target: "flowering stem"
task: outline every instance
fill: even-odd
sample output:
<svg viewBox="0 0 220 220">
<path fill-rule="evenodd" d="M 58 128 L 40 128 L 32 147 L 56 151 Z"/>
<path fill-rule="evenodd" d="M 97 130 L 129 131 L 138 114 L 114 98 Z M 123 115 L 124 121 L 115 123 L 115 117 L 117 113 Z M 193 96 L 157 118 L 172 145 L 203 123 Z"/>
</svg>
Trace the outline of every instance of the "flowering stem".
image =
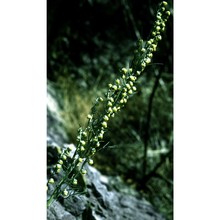
<svg viewBox="0 0 220 220">
<path fill-rule="evenodd" d="M 108 131 L 108 121 L 116 115 L 125 105 L 130 97 L 131 97 L 135 94 L 137 89 L 135 85 L 136 85 L 137 80 L 148 65 L 152 62 L 153 54 L 157 49 L 158 42 L 162 39 L 161 34 L 165 29 L 165 25 L 170 14 L 170 13 L 166 8 L 167 2 L 163 1 L 159 6 L 159 8 L 157 12 L 155 24 L 150 35 L 150 39 L 146 42 L 141 39 L 138 41 L 136 50 L 134 52 L 134 57 L 131 63 L 131 66 L 127 68 L 123 68 L 120 70 L 121 76 L 113 83 L 108 85 L 108 90 L 104 97 L 100 97 L 96 99 L 95 103 L 91 109 L 91 113 L 87 116 L 88 120 L 87 126 L 85 129 L 79 128 L 76 144 L 76 148 L 73 153 L 73 147 L 70 146 L 61 153 L 58 163 L 55 167 L 57 174 L 62 170 L 64 175 L 47 201 L 47 208 L 63 193 L 65 199 L 68 195 L 74 195 L 79 192 L 82 193 L 80 184 L 78 185 L 77 180 L 80 174 L 86 174 L 84 167 L 85 163 L 93 164 L 92 158 L 96 152 L 105 147 L 106 145 L 102 146 L 103 136 Z M 49 185 L 55 183 L 52 177 L 48 182 Z M 145 149 L 145 161 L 146 159 L 146 153 L 147 143 Z M 145 171 L 146 163 L 143 169 Z"/>
</svg>

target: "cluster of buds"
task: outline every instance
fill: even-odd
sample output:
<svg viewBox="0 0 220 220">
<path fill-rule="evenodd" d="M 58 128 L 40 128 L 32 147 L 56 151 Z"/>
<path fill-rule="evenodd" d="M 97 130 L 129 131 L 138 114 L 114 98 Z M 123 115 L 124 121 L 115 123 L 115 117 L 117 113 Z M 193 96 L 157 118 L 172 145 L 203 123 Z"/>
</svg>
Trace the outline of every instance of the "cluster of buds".
<svg viewBox="0 0 220 220">
<path fill-rule="evenodd" d="M 166 23 L 170 15 L 170 11 L 166 9 L 168 4 L 166 1 L 162 1 L 164 2 L 160 3 L 159 8 L 156 15 L 156 20 L 155 22 L 148 41 L 144 43 L 143 39 L 138 41 L 137 49 L 135 50 L 134 57 L 132 64 L 134 70 L 134 74 L 138 76 L 143 72 L 147 65 L 151 64 L 152 63 L 153 53 L 157 50 L 158 42 L 163 39 L 162 38 L 162 32 L 164 32 L 165 31 Z"/>
<path fill-rule="evenodd" d="M 61 194 L 65 197 L 69 196 L 71 193 L 69 188 L 64 187 L 64 189 L 60 191 L 63 185 L 72 185 L 72 188 L 76 189 L 78 185 L 78 181 L 77 178 L 80 174 L 85 175 L 87 172 L 84 165 L 87 163 L 93 166 L 93 160 L 92 158 L 97 151 L 107 146 L 102 144 L 105 132 L 107 132 L 109 120 L 115 116 L 125 105 L 130 97 L 134 95 L 137 89 L 136 84 L 138 78 L 144 70 L 146 66 L 152 62 L 153 54 L 157 49 L 158 42 L 162 39 L 161 33 L 165 30 L 166 23 L 170 13 L 167 9 L 167 2 L 163 1 L 160 5 L 156 16 L 156 20 L 148 41 L 138 40 L 137 48 L 134 52 L 134 57 L 130 67 L 125 68 L 125 67 L 120 70 L 121 76 L 112 83 L 108 85 L 108 90 L 104 98 L 101 97 L 97 98 L 91 110 L 91 113 L 87 116 L 88 120 L 88 123 L 85 129 L 79 128 L 78 133 L 76 147 L 70 145 L 60 153 L 60 158 L 54 168 L 56 173 L 60 173 L 63 169 L 65 176 L 57 185 L 57 187 L 49 200 L 48 204 L 51 204 L 51 202 L 56 196 Z M 50 178 L 47 184 L 54 184 L 54 179 Z M 97 109 L 101 104 L 101 108 L 97 110 Z"/>
<path fill-rule="evenodd" d="M 166 9 L 167 3 L 168 2 L 163 1 L 160 6 L 158 11 L 157 12 L 155 24 L 151 33 L 152 37 L 147 41 L 147 49 L 152 52 L 156 51 L 158 43 L 162 38 L 161 34 L 165 31 L 166 23 L 170 15 L 170 11 Z M 152 55 L 150 57 L 150 54 L 147 54 L 147 59 L 151 59 Z"/>
</svg>

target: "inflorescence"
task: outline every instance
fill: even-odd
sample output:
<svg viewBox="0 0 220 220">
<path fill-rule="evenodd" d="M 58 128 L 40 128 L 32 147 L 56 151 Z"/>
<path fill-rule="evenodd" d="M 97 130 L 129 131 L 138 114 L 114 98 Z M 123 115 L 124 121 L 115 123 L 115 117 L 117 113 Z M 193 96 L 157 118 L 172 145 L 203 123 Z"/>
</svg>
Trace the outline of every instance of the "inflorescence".
<svg viewBox="0 0 220 220">
<path fill-rule="evenodd" d="M 156 20 L 149 40 L 145 42 L 141 39 L 138 41 L 136 50 L 134 52 L 134 57 L 130 67 L 126 68 L 125 67 L 120 70 L 120 77 L 116 79 L 113 83 L 108 84 L 108 89 L 105 95 L 97 98 L 92 108 L 90 113 L 87 117 L 88 119 L 88 123 L 85 129 L 79 127 L 76 145 L 67 145 L 62 151 L 60 148 L 60 154 L 59 159 L 53 170 L 53 175 L 55 176 L 61 173 L 63 174 L 62 178 L 58 181 L 55 181 L 54 178 L 49 178 L 47 185 L 47 190 L 52 190 L 47 203 L 48 206 L 61 195 L 65 198 L 78 193 L 82 193 L 78 179 L 80 175 L 84 175 L 88 172 L 85 168 L 85 164 L 93 165 L 93 157 L 98 150 L 102 149 L 107 146 L 102 144 L 104 135 L 108 129 L 108 123 L 125 105 L 131 96 L 133 96 L 137 90 L 136 83 L 141 74 L 148 65 L 152 63 L 153 53 L 157 50 L 158 42 L 162 40 L 162 36 L 161 35 L 165 30 L 167 20 L 170 15 L 170 11 L 167 8 L 167 2 L 163 1 L 159 6 L 156 16 Z"/>
</svg>

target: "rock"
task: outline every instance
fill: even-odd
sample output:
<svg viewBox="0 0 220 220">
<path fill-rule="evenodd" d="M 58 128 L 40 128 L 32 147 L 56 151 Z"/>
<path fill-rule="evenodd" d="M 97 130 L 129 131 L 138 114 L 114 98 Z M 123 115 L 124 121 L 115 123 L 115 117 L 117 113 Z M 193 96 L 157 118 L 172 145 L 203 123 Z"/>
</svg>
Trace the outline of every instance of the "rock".
<svg viewBox="0 0 220 220">
<path fill-rule="evenodd" d="M 155 219 L 156 220 L 163 220 L 162 216 L 156 213 L 152 206 L 144 199 L 140 197 L 139 198 L 134 196 L 121 193 L 114 190 L 109 191 L 107 188 L 114 188 L 108 184 L 110 184 L 110 180 L 107 185 L 101 181 L 103 175 L 96 169 L 88 165 L 88 179 L 87 183 L 88 191 L 89 198 L 87 198 L 93 208 L 92 214 L 92 218 L 96 220 L 103 219 L 112 219 L 119 220 L 123 219 L 132 220 L 136 219 L 147 220 Z M 127 187 L 129 186 L 124 186 Z"/>
<path fill-rule="evenodd" d="M 66 212 L 64 208 L 59 202 L 55 201 L 51 207 L 50 205 L 50 207 L 47 211 L 47 219 L 54 220 L 75 220 L 76 218 L 68 212 L 67 211 Z"/>
<path fill-rule="evenodd" d="M 103 220 L 107 219 L 120 220 L 126 219 L 127 220 L 164 220 L 164 218 L 154 210 L 150 203 L 140 196 L 137 192 L 129 195 L 123 192 L 119 192 L 115 190 L 111 182 L 109 177 L 103 175 L 95 168 L 91 166 L 87 165 L 86 169 L 87 169 L 86 181 L 87 189 L 87 195 L 81 195 L 73 196 L 69 198 L 60 200 L 59 202 L 55 202 L 48 208 L 47 217 L 48 220 L 66 220 L 73 219 L 80 220 L 84 219 L 93 220 Z M 129 186 L 124 185 L 124 189 L 129 188 Z M 54 147 L 56 145 L 51 145 Z"/>
<path fill-rule="evenodd" d="M 60 145 L 63 143 L 68 142 L 68 138 L 66 133 L 65 131 L 64 124 L 65 124 L 61 116 L 60 111 L 61 113 L 61 109 L 60 105 L 57 100 L 57 96 L 59 95 L 51 83 L 50 84 L 48 80 L 47 91 L 47 136 L 54 141 L 59 145 Z"/>
</svg>

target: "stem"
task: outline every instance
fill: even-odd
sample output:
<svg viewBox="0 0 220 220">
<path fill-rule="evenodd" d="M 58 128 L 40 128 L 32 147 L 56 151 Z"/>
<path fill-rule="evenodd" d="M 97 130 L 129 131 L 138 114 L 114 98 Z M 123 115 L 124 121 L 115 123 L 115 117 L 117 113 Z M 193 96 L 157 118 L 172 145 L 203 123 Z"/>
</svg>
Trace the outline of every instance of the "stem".
<svg viewBox="0 0 220 220">
<path fill-rule="evenodd" d="M 142 169 L 143 174 L 143 181 L 146 172 L 147 166 L 147 152 L 149 137 L 150 124 L 151 116 L 152 109 L 153 99 L 155 95 L 156 90 L 158 86 L 160 77 L 161 77 L 161 71 L 156 77 L 152 92 L 151 93 L 149 100 L 149 103 L 147 113 L 146 125 L 145 134 L 143 135 L 144 143 L 143 161 L 143 165 Z"/>
<path fill-rule="evenodd" d="M 54 201 L 55 200 L 56 200 L 59 195 L 58 191 L 59 191 L 60 188 L 65 180 L 65 178 L 61 180 L 56 188 L 50 197 L 47 201 L 47 209 Z"/>
<path fill-rule="evenodd" d="M 166 158 L 167 158 L 171 156 L 173 152 L 172 153 L 172 149 L 164 155 L 161 156 L 161 159 L 149 173 L 143 177 L 143 180 L 145 184 L 153 177 L 155 177 L 159 175 L 159 174 L 156 173 L 159 168 L 163 165 L 166 160 Z"/>
<path fill-rule="evenodd" d="M 129 18 L 131 23 L 134 30 L 135 36 L 136 34 L 137 39 L 138 39 L 142 38 L 140 36 L 140 32 L 138 30 L 137 26 L 135 22 L 135 20 L 133 16 L 132 12 L 128 4 L 129 3 L 124 0 L 122 0 L 123 8 L 126 9 L 122 11 L 124 11 L 126 21 L 130 27 L 127 17 Z"/>
<path fill-rule="evenodd" d="M 51 199 L 47 200 L 47 208 L 52 204 L 55 199 L 53 194 L 55 193 L 53 193 L 50 198 Z"/>
</svg>

